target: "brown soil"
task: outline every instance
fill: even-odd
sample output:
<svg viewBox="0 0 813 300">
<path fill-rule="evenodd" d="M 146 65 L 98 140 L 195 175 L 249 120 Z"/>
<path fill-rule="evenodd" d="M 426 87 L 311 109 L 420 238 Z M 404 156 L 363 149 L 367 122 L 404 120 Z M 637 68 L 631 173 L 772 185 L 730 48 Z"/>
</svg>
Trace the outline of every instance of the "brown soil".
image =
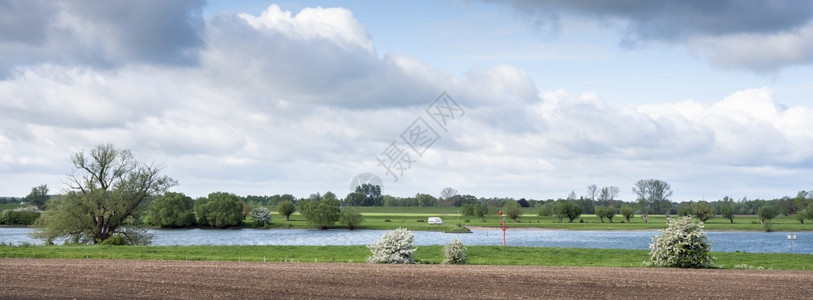
<svg viewBox="0 0 813 300">
<path fill-rule="evenodd" d="M 0 259 L 0 298 L 35 299 L 71 298 L 228 299 L 306 298 L 315 299 L 357 298 L 378 299 L 401 298 L 438 299 L 466 299 L 633 298 L 651 299 L 666 298 L 781 298 L 810 299 L 813 294 L 813 272 L 750 270 L 695 270 L 648 268 L 598 268 L 502 266 L 390 265 L 314 263 L 260 263 L 160 261 L 29 259 Z"/>
</svg>

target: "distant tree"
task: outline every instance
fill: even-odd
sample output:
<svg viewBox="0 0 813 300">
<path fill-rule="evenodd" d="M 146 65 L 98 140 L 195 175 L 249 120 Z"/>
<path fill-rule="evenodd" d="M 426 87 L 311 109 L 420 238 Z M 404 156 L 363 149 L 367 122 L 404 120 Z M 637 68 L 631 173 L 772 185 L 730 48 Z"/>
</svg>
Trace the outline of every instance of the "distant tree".
<svg viewBox="0 0 813 300">
<path fill-rule="evenodd" d="M 271 213 L 268 208 L 262 207 L 257 207 L 253 209 L 251 213 L 254 220 L 255 224 L 259 226 L 263 226 L 271 222 L 272 218 Z"/>
<path fill-rule="evenodd" d="M 394 207 L 399 206 L 399 202 L 398 199 L 392 196 L 388 195 L 384 195 L 383 197 L 382 195 L 383 201 L 383 205 L 386 207 Z"/>
<path fill-rule="evenodd" d="M 70 191 L 55 201 L 49 202 L 47 209 L 35 224 L 36 230 L 32 235 L 50 242 L 59 237 L 64 237 L 75 242 L 98 244 L 116 234 L 123 236 L 128 244 L 139 244 L 148 243 L 150 238 L 145 229 L 137 228 L 140 222 L 135 217 L 150 197 L 164 192 L 177 183 L 173 179 L 160 175 L 161 168 L 153 165 L 139 162 L 134 158 L 129 150 L 116 149 L 111 144 L 97 146 L 88 153 L 81 151 L 74 154 L 71 158 L 75 170 L 67 179 Z"/>
<path fill-rule="evenodd" d="M 550 209 L 551 215 L 558 219 L 558 223 L 562 223 L 564 218 L 567 216 L 567 210 L 566 205 L 567 207 L 567 202 L 565 201 L 561 201 L 561 200 L 554 203 L 549 204 L 547 205 L 551 205 Z"/>
<path fill-rule="evenodd" d="M 628 205 L 624 204 L 620 209 L 620 213 L 625 219 L 627 223 L 629 223 L 631 218 L 634 217 L 635 209 Z"/>
<path fill-rule="evenodd" d="M 680 216 L 689 216 L 693 214 L 693 208 L 692 210 L 693 203 L 689 202 L 681 202 L 678 207 L 677 215 Z"/>
<path fill-rule="evenodd" d="M 799 224 L 804 224 L 804 220 L 808 218 L 807 213 L 808 215 L 807 210 L 802 210 L 804 211 L 798 211 L 793 215 L 795 219 L 796 219 L 801 223 Z"/>
<path fill-rule="evenodd" d="M 383 206 L 383 197 L 381 193 L 381 188 L 379 185 L 375 185 L 366 183 L 359 186 L 357 186 L 355 192 L 360 193 L 364 195 L 364 200 L 361 206 Z"/>
<path fill-rule="evenodd" d="M 278 211 L 280 214 L 285 216 L 286 220 L 286 221 L 290 221 L 290 217 L 292 213 L 294 213 L 296 209 L 294 203 L 289 200 L 285 200 L 287 201 L 283 201 L 278 204 Z"/>
<path fill-rule="evenodd" d="M 734 200 L 727 196 L 724 197 L 724 198 L 719 201 L 718 205 L 720 210 L 720 214 L 725 218 L 728 219 L 733 225 L 734 207 Z"/>
<path fill-rule="evenodd" d="M 27 202 L 36 206 L 39 210 L 44 210 L 47 202 L 50 198 L 48 195 L 49 190 L 46 184 L 44 184 L 39 186 L 33 187 L 31 191 L 24 199 Z"/>
<path fill-rule="evenodd" d="M 363 221 L 363 217 L 356 209 L 351 207 L 346 207 L 341 213 L 340 218 L 340 222 L 348 226 L 349 229 L 352 230 L 358 227 Z"/>
<path fill-rule="evenodd" d="M 503 211 L 506 216 L 512 220 L 516 222 L 518 218 L 521 214 L 521 208 L 519 204 L 515 201 L 508 201 L 503 207 Z"/>
<path fill-rule="evenodd" d="M 799 213 L 801 213 L 807 219 L 813 220 L 813 207 L 809 206 L 806 209 Z"/>
<path fill-rule="evenodd" d="M 709 219 L 714 217 L 715 213 L 714 207 L 711 206 L 708 202 L 704 201 L 700 201 L 693 205 L 692 210 L 694 214 L 701 222 L 705 222 Z"/>
<path fill-rule="evenodd" d="M 296 197 L 290 194 L 284 194 L 279 197 L 279 202 L 287 201 L 291 201 L 292 203 L 296 203 L 297 201 Z"/>
<path fill-rule="evenodd" d="M 554 204 L 545 203 L 540 206 L 539 205 L 538 214 L 541 217 L 549 216 L 553 215 L 552 209 L 555 204 Z"/>
<path fill-rule="evenodd" d="M 603 216 L 607 218 L 611 224 L 612 222 L 616 212 L 616 209 L 613 207 L 605 207 L 604 211 L 603 212 Z"/>
<path fill-rule="evenodd" d="M 420 194 L 420 193 L 416 195 L 416 201 L 418 206 L 427 207 L 433 207 L 437 206 L 437 198 L 431 195 L 427 194 Z"/>
<path fill-rule="evenodd" d="M 243 209 L 243 204 L 242 199 L 234 194 L 222 192 L 215 192 L 209 194 L 205 202 L 200 209 L 202 215 L 202 219 L 206 223 L 201 223 L 199 218 L 199 224 L 217 228 L 224 228 L 234 226 L 239 226 L 244 218 L 242 213 Z"/>
<path fill-rule="evenodd" d="M 799 211 L 803 211 L 809 207 L 809 202 L 811 201 L 810 197 L 813 196 L 813 191 L 799 191 L 797 194 L 796 198 L 794 198 L 794 206 L 797 212 Z"/>
<path fill-rule="evenodd" d="M 486 205 L 479 203 L 477 203 L 473 205 L 473 207 L 474 215 L 479 218 L 480 218 L 481 222 L 484 222 L 484 217 L 489 213 L 489 209 Z"/>
<path fill-rule="evenodd" d="M 614 201 L 618 196 L 620 189 L 616 186 L 604 186 L 599 192 L 599 202 L 603 205 L 614 206 Z"/>
<path fill-rule="evenodd" d="M 671 201 L 668 199 L 672 196 L 673 192 L 670 186 L 667 182 L 655 179 L 643 179 L 636 182 L 633 188 L 633 192 L 636 194 L 638 202 L 642 210 L 643 217 L 646 224 L 648 221 L 648 215 L 650 212 L 658 214 L 667 213 L 671 207 Z"/>
<path fill-rule="evenodd" d="M 153 226 L 168 228 L 175 228 L 191 226 L 195 223 L 195 216 L 193 208 L 194 204 L 192 199 L 181 193 L 168 192 L 156 198 L 150 203 L 147 215 L 148 223 Z"/>
<path fill-rule="evenodd" d="M 574 201 L 567 201 L 562 203 L 563 205 L 563 212 L 565 216 L 569 219 L 569 223 L 573 223 L 574 220 L 580 216 L 583 210 L 581 206 L 577 203 Z"/>
<path fill-rule="evenodd" d="M 763 205 L 758 211 L 758 215 L 760 219 L 762 224 L 766 224 L 767 221 L 769 221 L 777 216 L 778 214 L 774 207 L 771 205 Z"/>
<path fill-rule="evenodd" d="M 446 200 L 458 195 L 458 191 L 455 189 L 450 187 L 446 187 L 440 192 L 439 199 Z"/>
<path fill-rule="evenodd" d="M 462 215 L 465 216 L 474 216 L 474 209 L 473 205 L 469 204 L 464 204 L 466 205 L 462 205 L 460 209 Z"/>
<path fill-rule="evenodd" d="M 595 184 L 591 184 L 586 187 L 587 191 L 587 193 L 586 197 L 594 201 L 597 200 L 598 192 L 598 188 Z"/>
<path fill-rule="evenodd" d="M 521 207 L 526 208 L 530 206 L 528 202 L 525 198 L 522 198 L 516 202 L 521 206 Z"/>
<path fill-rule="evenodd" d="M 601 206 L 597 206 L 599 207 L 595 207 L 595 215 L 600 218 L 600 222 L 603 223 L 604 223 L 605 214 L 604 216 L 605 210 L 609 207 Z"/>
<path fill-rule="evenodd" d="M 345 197 L 345 201 L 348 206 L 363 206 L 365 202 L 365 196 L 363 193 L 359 192 L 351 192 Z"/>
<path fill-rule="evenodd" d="M 310 200 L 301 207 L 301 212 L 312 226 L 322 229 L 327 229 L 340 219 L 340 202 L 333 197 L 328 197 L 328 194 L 320 200 Z"/>
</svg>

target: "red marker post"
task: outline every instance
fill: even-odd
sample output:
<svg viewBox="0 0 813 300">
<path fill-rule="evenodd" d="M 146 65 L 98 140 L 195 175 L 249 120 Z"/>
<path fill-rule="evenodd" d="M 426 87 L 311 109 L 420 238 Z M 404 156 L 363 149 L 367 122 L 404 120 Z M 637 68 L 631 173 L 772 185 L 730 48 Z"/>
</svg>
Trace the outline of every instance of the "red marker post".
<svg viewBox="0 0 813 300">
<path fill-rule="evenodd" d="M 499 216 L 502 217 L 500 224 L 503 234 L 503 246 L 507 245 L 506 244 L 506 221 L 504 217 L 501 216 L 503 216 L 503 212 L 501 211 L 499 211 Z"/>
</svg>

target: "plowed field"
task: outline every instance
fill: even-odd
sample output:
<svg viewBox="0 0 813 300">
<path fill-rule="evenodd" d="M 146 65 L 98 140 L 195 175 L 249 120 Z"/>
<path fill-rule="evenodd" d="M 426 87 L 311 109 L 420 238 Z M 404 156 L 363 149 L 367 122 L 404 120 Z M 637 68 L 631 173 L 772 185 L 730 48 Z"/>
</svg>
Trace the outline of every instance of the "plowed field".
<svg viewBox="0 0 813 300">
<path fill-rule="evenodd" d="M 33 259 L 0 259 L 0 298 L 41 298 L 66 298 L 225 299 L 309 298 L 314 299 L 356 298 L 375 299 L 406 298 L 433 299 L 466 299 L 633 298 L 647 299 L 670 298 L 712 298 L 811 299 L 813 295 L 813 272 L 752 270 L 696 270 L 641 268 L 598 268 L 502 266 L 389 265 L 314 263 L 256 263 L 222 262 Z"/>
</svg>

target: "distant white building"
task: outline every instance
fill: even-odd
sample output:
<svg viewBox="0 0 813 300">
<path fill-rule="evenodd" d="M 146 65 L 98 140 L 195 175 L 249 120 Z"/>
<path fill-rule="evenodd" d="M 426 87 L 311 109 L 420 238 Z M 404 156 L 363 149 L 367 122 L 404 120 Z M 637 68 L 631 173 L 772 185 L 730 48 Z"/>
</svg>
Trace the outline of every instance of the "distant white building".
<svg viewBox="0 0 813 300">
<path fill-rule="evenodd" d="M 444 223 L 441 218 L 437 217 L 429 217 L 428 220 L 429 225 L 443 225 Z"/>
</svg>

